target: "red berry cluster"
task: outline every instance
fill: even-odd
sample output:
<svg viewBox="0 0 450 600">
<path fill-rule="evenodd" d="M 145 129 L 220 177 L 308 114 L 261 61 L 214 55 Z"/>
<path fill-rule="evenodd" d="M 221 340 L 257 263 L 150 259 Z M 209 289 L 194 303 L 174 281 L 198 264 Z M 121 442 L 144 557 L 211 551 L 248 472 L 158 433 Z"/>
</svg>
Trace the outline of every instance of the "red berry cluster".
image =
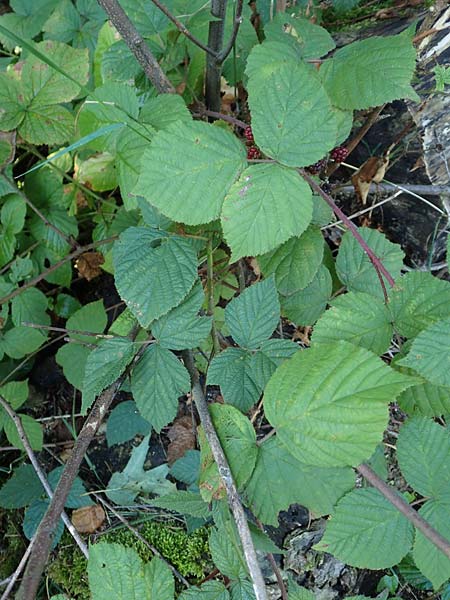
<svg viewBox="0 0 450 600">
<path fill-rule="evenodd" d="M 261 154 L 259 149 L 256 146 L 252 146 L 247 149 L 247 159 L 251 160 L 258 159 L 261 157 Z"/>
<path fill-rule="evenodd" d="M 254 138 L 251 126 L 247 126 L 244 131 L 244 134 L 247 140 L 252 143 L 254 142 Z"/>
<path fill-rule="evenodd" d="M 342 146 L 338 146 L 331 151 L 330 155 L 333 161 L 340 163 L 344 161 L 347 157 L 349 153 L 348 149 L 346 147 Z"/>
</svg>

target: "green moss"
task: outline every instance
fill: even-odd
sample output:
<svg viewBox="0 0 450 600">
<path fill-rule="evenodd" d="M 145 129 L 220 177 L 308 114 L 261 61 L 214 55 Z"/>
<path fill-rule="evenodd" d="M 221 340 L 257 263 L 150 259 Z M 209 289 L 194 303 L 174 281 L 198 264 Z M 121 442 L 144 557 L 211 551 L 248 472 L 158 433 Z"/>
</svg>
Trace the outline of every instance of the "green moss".
<svg viewBox="0 0 450 600">
<path fill-rule="evenodd" d="M 208 543 L 208 528 L 203 527 L 189 534 L 179 525 L 169 522 L 148 521 L 143 524 L 136 526 L 143 538 L 156 548 L 176 569 L 192 583 L 197 583 L 205 577 L 212 567 Z M 66 530 L 57 549 L 56 557 L 50 564 L 48 570 L 48 576 L 56 584 L 70 597 L 76 600 L 90 600 L 87 573 L 87 561 L 76 546 Z M 130 531 L 126 528 L 120 527 L 98 538 L 98 541 L 115 542 L 134 549 L 143 561 L 147 562 L 153 558 L 152 551 Z"/>
<path fill-rule="evenodd" d="M 208 542 L 208 528 L 203 527 L 189 534 L 181 527 L 174 523 L 148 521 L 139 527 L 139 531 L 143 537 L 159 551 L 181 574 L 195 583 L 205 577 L 211 565 Z M 142 560 L 149 561 L 153 556 L 152 552 L 128 529 L 120 528 L 102 537 L 103 541 L 116 542 L 136 550 Z"/>
<path fill-rule="evenodd" d="M 23 520 L 22 511 L 0 510 L 0 531 L 2 531 L 2 538 L 0 544 L 0 580 L 6 579 L 14 572 L 25 550 L 27 545 L 22 534 L 22 528 L 21 524 Z"/>
<path fill-rule="evenodd" d="M 57 548 L 57 557 L 50 562 L 47 572 L 50 579 L 61 588 L 68 596 L 77 600 L 89 600 L 91 596 L 89 590 L 87 572 L 87 561 L 75 543 L 66 529 Z"/>
<path fill-rule="evenodd" d="M 376 5 L 370 4 L 367 6 L 365 2 L 360 3 L 359 5 L 350 10 L 339 12 L 331 7 L 324 10 L 322 15 L 323 21 L 322 25 L 331 31 L 335 30 L 367 27 L 367 25 L 377 21 L 374 15 L 379 10 L 387 8 L 391 8 L 395 6 L 395 0 L 380 0 Z M 362 20 L 365 16 L 367 19 Z"/>
</svg>

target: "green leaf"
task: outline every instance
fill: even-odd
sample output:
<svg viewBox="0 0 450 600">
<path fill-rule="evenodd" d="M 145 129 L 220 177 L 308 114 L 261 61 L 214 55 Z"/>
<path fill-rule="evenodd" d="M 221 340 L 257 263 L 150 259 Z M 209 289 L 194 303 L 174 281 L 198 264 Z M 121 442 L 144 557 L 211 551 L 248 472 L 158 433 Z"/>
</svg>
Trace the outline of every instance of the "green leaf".
<svg viewBox="0 0 450 600">
<path fill-rule="evenodd" d="M 79 477 L 75 477 L 64 505 L 68 508 L 75 509 L 86 506 L 93 505 L 94 503 L 87 493 L 83 483 Z M 48 476 L 48 481 L 53 491 L 55 491 L 64 470 L 64 466 L 60 466 L 51 471 Z"/>
<path fill-rule="evenodd" d="M 332 519 L 328 521 L 324 537 L 314 548 L 323 551 L 328 552 L 349 565 L 362 568 L 377 569 L 382 569 L 390 567 L 398 563 L 408 552 L 412 546 L 414 531 L 412 524 L 387 500 L 375 488 L 355 489 L 342 498 L 338 504 Z"/>
<path fill-rule="evenodd" d="M 409 367 L 424 377 L 433 384 L 450 387 L 450 317 L 446 318 L 436 322 L 425 329 L 414 339 L 409 352 L 406 357 L 399 361 L 398 365 Z"/>
<path fill-rule="evenodd" d="M 197 316 L 204 302 L 204 295 L 201 283 L 197 281 L 190 292 L 182 302 L 168 313 L 152 323 L 151 328 L 152 334 L 161 346 L 169 349 L 180 350 L 197 347 L 209 335 L 211 328 L 211 317 Z"/>
<path fill-rule="evenodd" d="M 115 284 L 120 295 L 143 327 L 148 327 L 151 321 L 164 315 L 184 299 L 192 287 L 197 277 L 197 258 L 193 245 L 189 240 L 176 236 L 170 236 L 161 231 L 140 227 L 130 227 L 121 234 L 119 241 L 114 244 L 113 259 L 115 271 Z"/>
<path fill-rule="evenodd" d="M 192 117 L 183 100 L 178 94 L 161 94 L 155 97 L 150 98 L 145 102 L 140 110 L 139 117 L 139 121 L 148 125 L 157 130 L 164 129 L 177 121 L 192 122 Z"/>
<path fill-rule="evenodd" d="M 202 122 L 187 123 L 178 121 L 164 130 L 158 132 L 143 156 L 141 174 L 134 193 L 142 196 L 171 219 L 191 225 L 206 223 L 218 218 L 224 197 L 231 185 L 245 166 L 245 148 L 237 138 L 227 131 Z"/>
<path fill-rule="evenodd" d="M 45 23 L 42 30 L 47 33 L 49 38 L 63 42 L 70 42 L 74 39 L 81 28 L 82 25 L 80 15 L 73 4 L 70 0 L 61 0 L 50 17 Z"/>
<path fill-rule="evenodd" d="M 178 398 L 190 390 L 190 380 L 189 373 L 172 352 L 155 343 L 148 347 L 140 360 L 134 368 L 131 377 L 131 386 L 134 399 L 142 417 L 149 421 L 157 432 L 174 419 L 177 412 Z"/>
<path fill-rule="evenodd" d="M 450 414 L 450 390 L 448 387 L 438 386 L 424 380 L 423 383 L 413 386 L 401 393 L 397 400 L 400 408 L 408 414 L 417 414 L 425 416 L 434 417 Z"/>
<path fill-rule="evenodd" d="M 270 378 L 280 364 L 297 352 L 299 348 L 296 343 L 290 340 L 270 339 L 263 342 L 259 350 L 253 356 L 251 360 L 251 376 L 253 380 L 257 385 L 260 391 L 262 392 Z"/>
<path fill-rule="evenodd" d="M 355 478 L 351 469 L 346 467 L 322 468 L 303 463 L 294 458 L 279 442 L 277 437 L 272 437 L 259 446 L 256 464 L 250 479 L 245 486 L 245 495 L 252 511 L 263 523 L 278 526 L 277 518 L 279 511 L 288 509 L 291 504 L 298 503 L 307 508 L 317 516 L 333 513 L 335 503 L 347 491 L 353 487 Z"/>
<path fill-rule="evenodd" d="M 113 597 L 117 600 L 173 600 L 174 586 L 173 577 L 167 566 L 157 556 L 148 563 L 143 564 L 137 553 L 133 549 L 114 543 L 99 542 L 90 548 L 88 567 L 89 584 L 93 600 L 106 600 Z"/>
<path fill-rule="evenodd" d="M 35 500 L 40 498 L 44 493 L 43 487 L 31 464 L 23 464 L 14 470 L 13 474 L 0 489 L 0 505 L 2 508 L 11 509 L 21 508 L 28 505 Z"/>
<path fill-rule="evenodd" d="M 140 415 L 137 409 L 135 402 L 131 401 L 124 401 L 119 404 L 112 410 L 107 422 L 106 436 L 108 447 L 117 444 L 121 444 L 133 439 L 137 435 L 141 435 L 145 436 L 149 434 L 151 430 L 151 426 L 149 422 Z"/>
<path fill-rule="evenodd" d="M 255 381 L 253 374 L 253 362 L 252 355 L 243 349 L 231 347 L 222 352 L 214 357 L 210 364 L 207 375 L 207 385 L 219 385 L 223 396 L 226 402 L 235 406 L 244 412 L 247 412 L 259 398 L 261 394 L 261 390 Z"/>
<path fill-rule="evenodd" d="M 265 276 L 275 274 L 275 279 L 278 291 L 282 294 L 288 294 L 305 288 L 310 284 L 317 272 L 322 262 L 324 249 L 324 241 L 320 230 L 314 227 L 310 227 L 299 237 L 293 237 L 273 251 L 258 258 L 258 262 Z"/>
<path fill-rule="evenodd" d="M 313 592 L 304 587 L 300 586 L 295 582 L 290 575 L 288 579 L 289 584 L 288 588 L 289 592 L 289 600 L 315 600 L 315 596 Z"/>
<path fill-rule="evenodd" d="M 208 506 L 199 494 L 188 491 L 177 490 L 177 491 L 171 494 L 167 494 L 160 498 L 152 500 L 148 503 L 152 506 L 165 509 L 176 512 L 182 515 L 189 515 L 200 518 L 207 519 L 210 515 L 210 510 Z"/>
<path fill-rule="evenodd" d="M 395 288 L 391 291 L 388 305 L 393 318 L 395 327 L 399 334 L 406 337 L 414 337 L 431 324 L 443 318 L 450 316 L 450 282 L 432 276 L 429 272 L 411 271 L 399 278 L 396 282 Z"/>
<path fill-rule="evenodd" d="M 48 299 L 41 291 L 36 288 L 30 288 L 26 289 L 12 300 L 11 305 L 11 315 L 14 325 L 19 326 L 26 322 L 30 323 L 46 325 L 50 325 L 50 319 L 46 312 L 48 305 Z"/>
<path fill-rule="evenodd" d="M 309 225 L 312 215 L 311 189 L 296 171 L 274 164 L 260 164 L 250 166 L 243 171 L 239 179 L 230 189 L 224 201 L 221 218 L 224 236 L 232 251 L 232 261 L 236 261 L 239 257 L 258 255 L 273 249 L 294 235 L 300 235 Z"/>
<path fill-rule="evenodd" d="M 147 38 L 157 33 L 164 31 L 169 23 L 167 16 L 161 12 L 157 6 L 146 0 L 123 0 L 122 7 L 139 32 Z M 174 14 L 173 9 L 173 0 L 165 0 L 165 7 Z"/>
<path fill-rule="evenodd" d="M 88 97 L 77 115 L 77 129 L 80 137 L 84 137 L 112 124 L 129 124 L 134 123 L 138 116 L 139 106 L 135 91 L 129 86 L 113 82 L 109 82 L 104 85 L 96 88 L 95 93 Z M 107 150 L 112 153 L 115 149 L 117 140 L 120 133 L 119 128 L 90 142 L 89 147 L 98 151 Z"/>
<path fill-rule="evenodd" d="M 77 180 L 90 189 L 101 192 L 112 190 L 116 188 L 118 184 L 117 178 L 117 174 L 114 162 L 114 157 L 108 152 L 102 152 L 90 157 L 85 160 L 80 160 L 78 156 L 76 160 L 77 172 Z"/>
<path fill-rule="evenodd" d="M 21 90 L 20 83 L 5 73 L 0 73 L 0 128 L 4 131 L 9 131 L 17 128 L 24 118 L 26 106 L 23 103 L 23 98 L 21 98 Z"/>
<path fill-rule="evenodd" d="M 256 435 L 253 426 L 248 418 L 244 416 L 241 412 L 232 406 L 215 403 L 209 406 L 209 411 L 220 442 L 230 466 L 235 482 L 239 489 L 242 487 L 249 478 L 254 468 L 256 461 L 258 449 L 256 445 Z M 245 461 L 242 460 L 242 456 L 245 456 Z"/>
<path fill-rule="evenodd" d="M 36 500 L 25 510 L 23 525 L 23 531 L 27 539 L 31 540 L 36 532 L 40 523 L 48 509 L 49 505 L 49 500 Z M 59 520 L 52 537 L 52 549 L 54 549 L 58 543 L 64 531 L 64 524 L 61 518 Z"/>
<path fill-rule="evenodd" d="M 283 42 L 286 48 L 292 45 L 303 59 L 308 59 L 319 58 L 335 48 L 335 44 L 331 36 L 326 29 L 312 23 L 308 19 L 296 17 L 284 12 L 282 13 L 277 13 L 271 21 L 265 25 L 264 30 L 265 37 L 269 42 L 276 41 Z"/>
<path fill-rule="evenodd" d="M 82 390 L 86 362 L 91 349 L 80 344 L 79 342 L 90 344 L 97 344 L 99 340 L 92 336 L 83 335 L 71 333 L 70 338 L 77 341 L 73 343 L 67 343 L 59 349 L 56 355 L 56 360 L 58 364 L 62 366 L 64 374 L 69 383 L 78 389 Z M 87 304 L 73 314 L 66 322 L 66 329 L 71 330 L 95 333 L 102 333 L 106 327 L 107 323 L 107 317 L 102 300 Z"/>
<path fill-rule="evenodd" d="M 30 232 L 36 240 L 40 242 L 44 241 L 46 245 L 60 257 L 69 252 L 70 246 L 66 239 L 62 237 L 60 233 L 47 225 L 38 215 L 33 215 L 29 222 Z M 53 207 L 40 210 L 45 218 L 61 232 L 67 237 L 72 236 L 75 240 L 78 235 L 78 227 L 76 218 L 67 214 L 66 210 L 62 208 Z"/>
<path fill-rule="evenodd" d="M 446 580 L 450 578 L 450 559 L 419 531 L 417 529 L 413 553 L 414 562 L 423 574 L 432 582 L 434 589 L 438 589 Z M 450 500 L 448 496 L 445 499 L 428 501 L 420 508 L 419 513 L 430 525 L 438 530 L 440 534 L 450 541 L 450 523 L 448 517 L 450 509 Z"/>
<path fill-rule="evenodd" d="M 97 396 L 107 387 L 116 381 L 122 374 L 133 358 L 136 351 L 136 345 L 128 339 L 124 338 L 114 338 L 100 341 L 97 347 L 88 356 L 85 368 L 83 387 L 82 405 L 81 410 L 82 414 L 86 414 Z"/>
<path fill-rule="evenodd" d="M 23 381 L 11 381 L 0 387 L 0 394 L 11 406 L 15 410 L 21 407 L 26 401 L 28 397 L 29 392 L 28 385 L 28 379 Z"/>
<path fill-rule="evenodd" d="M 131 128 L 125 128 L 120 134 L 117 139 L 116 156 L 116 164 L 118 180 L 125 208 L 129 210 L 137 208 L 138 202 L 135 196 L 132 192 L 138 179 L 141 169 L 142 156 L 149 143 L 148 139 L 153 137 L 154 134 L 150 127 L 136 124 Z"/>
<path fill-rule="evenodd" d="M 351 291 L 365 292 L 384 299 L 383 290 L 378 275 L 373 265 L 365 252 L 361 247 L 350 231 L 343 235 L 336 262 L 337 274 L 342 283 Z M 404 254 L 399 245 L 389 242 L 385 235 L 374 229 L 359 228 L 359 233 L 394 279 L 400 276 L 400 271 L 403 265 Z M 383 275 L 386 289 L 389 289 L 389 284 Z"/>
<path fill-rule="evenodd" d="M 39 348 L 46 341 L 46 336 L 38 330 L 22 326 L 16 326 L 9 330 L 2 336 L 0 336 L 0 350 L 12 358 L 18 359 L 30 354 Z"/>
<path fill-rule="evenodd" d="M 69 101 L 73 99 L 87 82 L 89 75 L 89 62 L 87 49 L 78 49 L 53 40 L 45 40 L 35 45 L 36 50 L 51 60 L 47 63 L 31 53 L 25 62 L 22 72 L 22 81 L 25 86 L 26 94 L 32 99 L 31 108 L 41 107 Z M 59 68 L 59 72 L 49 64 L 50 61 Z"/>
<path fill-rule="evenodd" d="M 73 137 L 74 129 L 74 118 L 71 112 L 65 107 L 56 105 L 44 106 L 37 106 L 31 105 L 27 110 L 19 130 L 22 137 L 29 142 L 33 144 L 40 145 L 46 143 L 50 145 L 62 144 Z"/>
<path fill-rule="evenodd" d="M 228 591 L 220 581 L 215 580 L 203 583 L 200 587 L 193 586 L 186 590 L 179 596 L 179 600 L 231 600 Z"/>
<path fill-rule="evenodd" d="M 315 70 L 309 65 L 300 62 L 294 66 L 290 64 L 282 66 L 261 84 L 249 84 L 249 105 L 252 116 L 252 126 L 255 142 L 264 153 L 285 165 L 295 167 L 310 165 L 323 157 L 335 144 L 337 133 L 337 124 L 335 116 L 331 109 L 331 104 Z M 277 110 L 272 109 L 276 106 Z"/>
<path fill-rule="evenodd" d="M 175 462 L 171 467 L 170 472 L 173 477 L 189 486 L 192 486 L 197 484 L 199 476 L 200 464 L 200 452 L 197 450 L 187 450 L 183 456 L 177 460 Z"/>
<path fill-rule="evenodd" d="M 298 325 L 313 325 L 320 316 L 325 310 L 332 293 L 332 280 L 329 270 L 323 265 L 321 265 L 311 283 L 305 288 L 287 295 L 280 295 L 282 314 Z"/>
<path fill-rule="evenodd" d="M 284 39 L 281 41 L 272 41 L 264 40 L 262 44 L 258 44 L 254 46 L 248 58 L 245 71 L 251 82 L 251 85 L 263 85 L 265 81 L 271 75 L 286 64 L 293 67 L 299 62 L 299 47 L 294 44 L 286 44 Z"/>
<path fill-rule="evenodd" d="M 397 457 L 401 471 L 409 485 L 422 495 L 438 498 L 450 492 L 450 435 L 447 429 L 439 425 L 430 419 L 419 417 L 415 417 L 407 420 L 400 430 L 397 445 Z"/>
<path fill-rule="evenodd" d="M 233 582 L 230 587 L 231 600 L 256 600 L 254 592 L 253 584 L 247 579 L 242 578 L 237 581 Z"/>
<path fill-rule="evenodd" d="M 18 194 L 9 194 L 4 198 L 4 202 L 1 209 L 1 221 L 3 226 L 12 234 L 17 234 L 21 232 L 24 226 L 26 213 L 26 204 L 22 196 Z"/>
<path fill-rule="evenodd" d="M 272 334 L 278 323 L 280 315 L 280 310 L 274 278 L 270 277 L 264 281 L 256 283 L 244 290 L 240 295 L 229 302 L 225 310 L 225 322 L 233 338 L 238 345 L 250 349 L 256 349 Z"/>
<path fill-rule="evenodd" d="M 381 439 L 388 420 L 388 405 L 403 389 L 415 383 L 414 379 L 394 371 L 372 353 L 342 341 L 327 345 L 320 345 L 296 354 L 278 368 L 265 389 L 265 414 L 270 423 L 276 428 L 280 441 L 293 456 L 308 464 L 320 466 L 335 466 L 358 465 L 372 454 Z"/>
<path fill-rule="evenodd" d="M 332 58 L 323 63 L 319 72 L 328 93 L 334 105 L 343 109 L 364 109 L 402 98 L 408 98 L 414 101 L 418 101 L 418 97 L 410 84 L 415 68 L 416 52 L 408 33 L 404 32 L 395 36 L 378 37 L 374 36 L 361 41 L 354 42 L 336 51 Z"/>
<path fill-rule="evenodd" d="M 242 554 L 234 535 L 230 536 L 225 528 L 213 528 L 209 537 L 209 545 L 212 558 L 214 563 L 222 574 L 233 580 L 246 576 L 247 572 L 243 559 Z"/>
<path fill-rule="evenodd" d="M 389 312 L 381 300 L 362 292 L 350 292 L 336 298 L 332 303 L 331 309 L 325 312 L 315 325 L 312 340 L 314 344 L 329 343 L 341 340 L 345 340 L 371 351 L 378 355 L 382 354 L 389 348 L 393 332 Z"/>
<path fill-rule="evenodd" d="M 42 425 L 29 415 L 19 414 L 24 431 L 33 450 L 38 451 L 42 450 L 43 444 L 43 432 Z M 25 450 L 15 425 L 12 419 L 8 418 L 4 423 L 4 428 L 7 439 L 12 445 L 21 450 Z"/>
</svg>

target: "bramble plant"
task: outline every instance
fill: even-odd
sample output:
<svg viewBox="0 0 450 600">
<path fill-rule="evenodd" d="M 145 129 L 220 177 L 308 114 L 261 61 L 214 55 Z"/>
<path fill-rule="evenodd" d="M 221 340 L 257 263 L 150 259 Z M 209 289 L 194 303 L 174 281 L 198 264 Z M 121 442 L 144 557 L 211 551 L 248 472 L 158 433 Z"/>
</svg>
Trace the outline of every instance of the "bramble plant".
<svg viewBox="0 0 450 600">
<path fill-rule="evenodd" d="M 99 6 L 87 0 L 39 0 L 32 4 L 11 0 L 12 12 L 0 17 L 0 41 L 3 46 L 0 78 L 1 328 L 0 424 L 12 444 L 28 452 L 43 448 L 40 423 L 15 411 L 27 402 L 29 355 L 43 348 L 55 317 L 66 321 L 56 359 L 69 383 L 80 392 L 85 423 L 65 467 L 49 473 L 51 500 L 31 465 L 21 464 L 0 490 L 0 507 L 26 507 L 24 533 L 31 540 L 30 555 L 16 598 L 33 599 L 51 547 L 62 533 L 61 510 L 92 503 L 76 475 L 84 454 L 120 387 L 128 384 L 133 398 L 114 407 L 107 424 L 108 446 L 145 436 L 123 471 L 112 474 L 106 495 L 119 506 L 138 502 L 183 516 L 191 529 L 210 522 L 209 553 L 222 577 L 189 587 L 182 576 L 180 600 L 265 600 L 267 595 L 255 551 L 281 552 L 256 524 L 277 525 L 279 512 L 294 503 L 304 505 L 314 517 L 329 516 L 324 536 L 315 548 L 357 568 L 383 570 L 407 560 L 437 593 L 450 578 L 450 436 L 444 420 L 450 412 L 450 283 L 422 271 L 402 273 L 404 252 L 377 230 L 356 227 L 339 209 L 318 174 L 346 159 L 354 112 L 400 99 L 419 100 L 411 84 L 416 62 L 412 27 L 395 36 L 369 38 L 338 49 L 326 29 L 309 21 L 303 6 L 275 14 L 261 1 L 259 32 L 250 23 L 251 10 L 240 0 L 185 1 L 99 0 Z M 134 549 L 101 540 L 89 547 L 88 573 L 92 599 L 174 599 L 174 571 L 158 556 L 144 563 Z M 152 429 L 158 433 L 176 419 L 180 397 L 191 392 L 199 415 L 198 446 L 170 466 L 144 469 Z M 110 272 L 126 310 L 111 323 L 101 299 L 82 306 L 70 292 L 72 258 L 85 278 Z M 400 491 L 388 483 L 381 447 L 393 401 L 408 416 L 399 429 L 395 458 L 407 485 Z M 245 87 L 250 119 L 220 114 L 221 75 L 229 85 Z M 298 327 L 313 327 L 309 349 L 277 333 L 281 316 Z M 335 258 L 321 232 L 336 215 L 347 227 Z M 283 600 L 313 599 L 313 594 L 289 578 L 288 585 L 279 580 Z M 205 403 L 206 386 L 218 386 L 224 402 Z M 271 427 L 263 438 L 254 426 L 256 415 Z M 245 259 L 255 257 L 253 276 L 245 279 Z M 59 288 L 50 297 L 39 287 L 43 281 Z M 358 2 L 335 2 L 342 10 Z"/>
</svg>

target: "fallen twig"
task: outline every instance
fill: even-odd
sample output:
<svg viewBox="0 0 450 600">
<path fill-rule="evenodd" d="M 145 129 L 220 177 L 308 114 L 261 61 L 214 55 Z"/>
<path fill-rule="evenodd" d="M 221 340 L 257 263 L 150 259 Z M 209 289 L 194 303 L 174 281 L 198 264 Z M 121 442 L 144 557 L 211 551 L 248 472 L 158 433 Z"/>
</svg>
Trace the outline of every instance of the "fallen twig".
<svg viewBox="0 0 450 600">
<path fill-rule="evenodd" d="M 198 412 L 204 432 L 210 447 L 220 475 L 225 487 L 229 504 L 234 518 L 242 545 L 246 562 L 253 584 L 256 600 L 267 600 L 265 584 L 259 565 L 244 510 L 227 460 L 220 443 L 209 413 L 205 396 L 199 381 L 199 375 L 194 363 L 193 355 L 191 350 L 185 350 L 183 354 L 184 363 L 191 377 L 192 396 Z"/>
<path fill-rule="evenodd" d="M 30 600 L 34 598 L 49 554 L 52 541 L 52 534 L 59 519 L 72 485 L 88 447 L 92 439 L 96 433 L 107 411 L 128 374 L 131 367 L 141 356 L 145 348 L 143 345 L 136 354 L 133 361 L 119 378 L 115 382 L 102 392 L 95 402 L 79 434 L 70 456 L 64 468 L 49 507 L 38 528 L 23 579 L 16 596 L 17 600 Z M 134 327 L 129 337 L 134 340 L 140 327 Z"/>
</svg>

